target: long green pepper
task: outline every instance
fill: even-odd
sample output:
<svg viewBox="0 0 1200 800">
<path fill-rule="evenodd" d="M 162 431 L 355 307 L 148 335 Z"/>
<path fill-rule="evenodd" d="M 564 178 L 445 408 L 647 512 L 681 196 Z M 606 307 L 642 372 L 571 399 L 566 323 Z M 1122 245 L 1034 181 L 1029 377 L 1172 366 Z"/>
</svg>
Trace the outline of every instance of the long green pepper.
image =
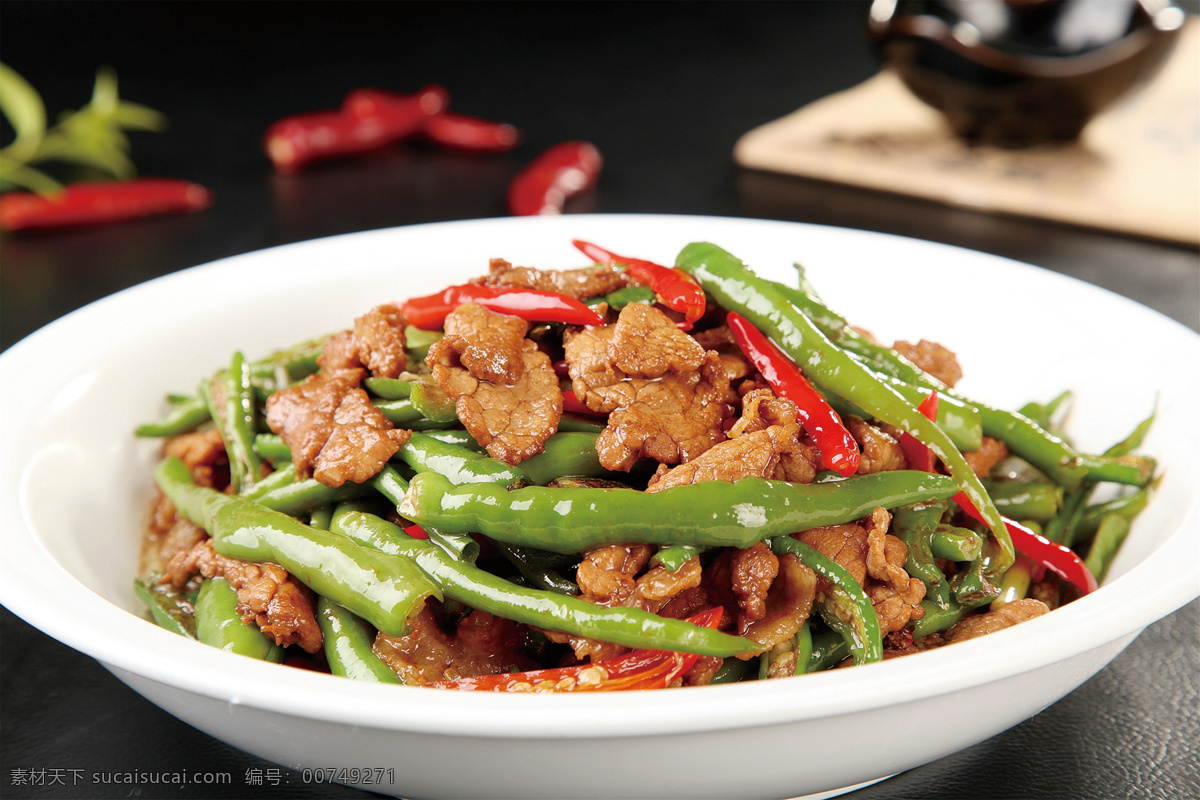
<svg viewBox="0 0 1200 800">
<path fill-rule="evenodd" d="M 798 364 L 810 380 L 861 407 L 874 417 L 908 432 L 929 448 L 945 465 L 950 475 L 983 516 L 999 548 L 987 571 L 994 575 L 1002 574 L 1015 560 L 1015 551 L 1003 520 L 975 473 L 943 430 L 924 416 L 899 392 L 831 342 L 808 317 L 796 308 L 774 283 L 757 276 L 741 261 L 723 249 L 709 243 L 694 243 L 685 247 L 676 260 L 678 266 L 697 280 L 725 309 L 741 313 L 772 339 Z"/>
<path fill-rule="evenodd" d="M 472 608 L 521 623 L 636 648 L 673 650 L 723 657 L 758 649 L 759 645 L 746 639 L 633 608 L 600 606 L 584 599 L 520 586 L 477 567 L 454 558 L 436 545 L 410 537 L 400 527 L 348 504 L 334 511 L 332 529 L 391 556 L 409 558 L 438 583 L 445 596 Z"/>
<path fill-rule="evenodd" d="M 427 597 L 442 598 L 441 591 L 411 560 L 385 556 L 335 533 L 312 528 L 294 518 L 241 497 L 226 495 L 195 484 L 182 461 L 170 457 L 159 464 L 155 474 L 158 485 L 183 516 L 208 531 L 218 554 L 249 561 L 277 563 L 315 592 L 341 605 L 390 635 L 405 635 L 409 629 L 409 620 L 419 613 Z"/>
<path fill-rule="evenodd" d="M 914 471 L 894 471 L 818 484 L 799 484 L 748 476 L 734 483 L 715 481 L 675 487 L 654 494 L 626 489 L 527 487 L 511 490 L 488 484 L 454 485 L 437 473 L 416 474 L 397 510 L 404 518 L 448 532 L 480 533 L 501 542 L 560 553 L 578 553 L 595 546 L 633 541 L 659 545 L 686 544 L 701 546 L 746 548 L 763 539 L 818 527 L 853 522 L 881 506 L 885 508 L 950 497 L 958 491 L 955 481 L 944 476 Z"/>
</svg>

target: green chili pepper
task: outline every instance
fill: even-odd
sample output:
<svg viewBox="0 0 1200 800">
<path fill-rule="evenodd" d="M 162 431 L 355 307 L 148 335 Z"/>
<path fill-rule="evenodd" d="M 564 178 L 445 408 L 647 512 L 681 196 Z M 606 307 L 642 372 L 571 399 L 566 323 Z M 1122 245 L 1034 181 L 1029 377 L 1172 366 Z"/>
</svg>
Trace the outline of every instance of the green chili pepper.
<svg viewBox="0 0 1200 800">
<path fill-rule="evenodd" d="M 601 298 L 596 298 L 597 302 L 602 301 L 607 303 L 610 309 L 618 312 L 627 305 L 634 303 L 654 304 L 656 300 L 656 293 L 651 287 L 640 286 L 627 286 L 609 293 Z"/>
<path fill-rule="evenodd" d="M 175 436 L 194 430 L 211 418 L 207 404 L 201 396 L 187 398 L 174 404 L 165 416 L 156 421 L 140 425 L 134 430 L 137 436 L 146 438 Z"/>
<path fill-rule="evenodd" d="M 735 658 L 725 658 L 709 682 L 714 685 L 734 683 L 750 678 L 754 671 L 754 662 Z"/>
<path fill-rule="evenodd" d="M 801 675 L 807 672 L 814 648 L 810 622 L 806 620 L 793 639 L 792 649 L 797 655 L 795 675 Z"/>
<path fill-rule="evenodd" d="M 181 591 L 168 584 L 162 584 L 152 580 L 134 580 L 134 591 L 146 607 L 157 625 L 187 638 L 196 638 L 194 603 Z"/>
<path fill-rule="evenodd" d="M 677 571 L 692 558 L 703 552 L 703 548 L 690 545 L 677 545 L 661 546 L 651 560 L 652 565 L 661 566 L 673 573 Z"/>
<path fill-rule="evenodd" d="M 1134 485 L 1144 485 L 1153 469 L 1146 459 L 1128 459 L 1094 456 L 1077 452 L 1062 439 L 1039 426 L 1036 422 L 1018 413 L 996 409 L 960 396 L 893 350 L 872 341 L 850 326 L 845 319 L 828 308 L 801 272 L 800 288 L 781 287 L 786 297 L 836 345 L 866 362 L 873 368 L 927 391 L 937 389 L 940 396 L 956 397 L 979 411 L 984 435 L 1003 441 L 1011 451 L 1031 464 L 1068 491 L 1075 489 L 1086 477 Z"/>
<path fill-rule="evenodd" d="M 851 656 L 851 651 L 846 639 L 836 631 L 825 630 L 812 635 L 812 651 L 805 670 L 806 674 L 825 670 L 835 666 Z"/>
<path fill-rule="evenodd" d="M 948 503 L 941 501 L 909 505 L 894 509 L 892 515 L 891 532 L 903 541 L 907 548 L 905 569 L 910 576 L 918 578 L 926 584 L 927 596 L 938 601 L 939 605 L 945 605 L 945 598 L 949 596 L 945 576 L 935 563 L 932 548 L 933 535 L 948 508 Z"/>
<path fill-rule="evenodd" d="M 256 454 L 262 459 L 274 463 L 291 461 L 291 452 L 287 445 L 283 442 L 282 437 L 276 434 L 259 433 L 255 436 L 253 447 Z"/>
<path fill-rule="evenodd" d="M 863 408 L 872 416 L 914 436 L 942 461 L 951 476 L 985 519 L 999 550 L 987 568 L 990 574 L 1000 575 L 1013 563 L 1015 552 L 1004 522 L 972 469 L 943 430 L 923 415 L 899 392 L 830 341 L 809 318 L 799 311 L 779 289 L 780 285 L 758 277 L 741 261 L 724 250 L 708 243 L 692 243 L 677 256 L 677 265 L 692 276 L 726 309 L 740 313 L 773 339 L 801 368 L 811 381 Z"/>
<path fill-rule="evenodd" d="M 554 569 L 545 565 L 541 552 L 496 542 L 492 545 L 504 556 L 531 585 L 539 589 L 572 596 L 580 594 L 578 584 L 562 576 Z"/>
<path fill-rule="evenodd" d="M 1157 479 L 1146 486 L 1131 493 L 1104 502 L 1091 505 L 1086 508 L 1076 529 L 1077 535 L 1081 538 L 1094 534 L 1105 517 L 1116 514 L 1131 521 L 1144 510 L 1157 486 Z"/>
<path fill-rule="evenodd" d="M 981 556 L 983 547 L 983 538 L 971 530 L 942 523 L 934 529 L 931 541 L 931 550 L 934 557 L 958 562 L 975 561 Z"/>
<path fill-rule="evenodd" d="M 385 683 L 401 683 L 399 677 L 373 652 L 374 630 L 365 622 L 341 606 L 321 596 L 316 605 L 316 618 L 322 633 L 324 653 L 332 674 L 357 680 Z"/>
<path fill-rule="evenodd" d="M 1047 483 L 1036 483 L 1013 481 L 984 480 L 983 483 L 998 509 L 1007 517 L 1014 519 L 1044 521 L 1052 519 L 1058 514 L 1063 502 L 1063 492 L 1060 486 Z"/>
<path fill-rule="evenodd" d="M 560 432 L 549 437 L 543 446 L 543 451 L 521 462 L 520 467 L 531 482 L 538 485 L 546 485 L 556 478 L 565 477 L 598 477 L 610 474 L 601 464 L 595 447 L 596 436 L 590 433 L 578 432 Z"/>
<path fill-rule="evenodd" d="M 253 447 L 257 423 L 257 415 L 249 367 L 246 363 L 241 352 L 234 352 L 226 378 L 226 426 L 230 438 L 226 441 L 227 454 L 231 467 L 235 491 L 239 491 L 257 482 L 262 476 L 262 465 Z"/>
<path fill-rule="evenodd" d="M 482 533 L 497 541 L 561 553 L 579 552 L 598 545 L 636 541 L 650 544 L 748 547 L 762 539 L 821 526 L 847 523 L 865 516 L 878 506 L 889 508 L 925 500 L 948 498 L 957 492 L 954 482 L 944 476 L 912 471 L 895 471 L 846 479 L 838 482 L 806 485 L 748 477 L 733 483 L 714 481 L 675 487 L 656 493 L 613 489 L 528 487 L 512 490 L 486 484 L 455 486 L 437 473 L 416 474 L 397 510 L 405 518 L 449 532 Z"/>
<path fill-rule="evenodd" d="M 212 578 L 204 581 L 195 604 L 196 637 L 199 641 L 225 651 L 278 663 L 284 660 L 285 650 L 265 635 L 256 624 L 245 624 L 237 611 L 238 601 L 236 590 L 223 578 Z"/>
<path fill-rule="evenodd" d="M 426 419 L 432 422 L 444 425 L 458 422 L 454 401 L 449 398 L 441 388 L 431 383 L 419 382 L 413 384 L 409 397 L 415 409 Z"/>
<path fill-rule="evenodd" d="M 338 487 L 329 487 L 312 478 L 308 478 L 276 486 L 267 491 L 252 498 L 261 505 L 269 509 L 293 516 L 318 508 L 362 496 L 369 491 L 369 484 L 357 484 L 349 481 Z"/>
<path fill-rule="evenodd" d="M 413 382 L 394 378 L 378 377 L 368 377 L 363 382 L 363 386 L 372 394 L 386 400 L 400 399 L 409 397 L 414 386 Z"/>
<path fill-rule="evenodd" d="M 814 548 L 790 536 L 779 536 L 770 540 L 772 551 L 777 555 L 788 553 L 796 556 L 803 564 L 831 583 L 824 600 L 818 600 L 818 610 L 825 623 L 845 639 L 856 665 L 882 661 L 882 636 L 874 607 L 860 585 L 846 569 Z"/>
<path fill-rule="evenodd" d="M 182 461 L 167 458 L 156 468 L 156 482 L 183 516 L 210 532 L 216 552 L 232 558 L 277 563 L 316 593 L 340 604 L 390 635 L 405 635 L 409 630 L 408 620 L 418 614 L 427 596 L 441 599 L 440 590 L 408 559 L 388 557 L 327 531 L 314 529 L 293 518 L 249 500 L 195 485 Z"/>
<path fill-rule="evenodd" d="M 569 413 L 563 413 L 558 426 L 558 432 L 580 432 L 598 435 L 605 430 L 606 420 L 579 414 Z"/>
<path fill-rule="evenodd" d="M 1130 531 L 1131 525 L 1129 520 L 1119 514 L 1111 514 L 1102 518 L 1085 559 L 1085 564 L 1098 580 L 1102 580 L 1118 550 Z"/>
<path fill-rule="evenodd" d="M 427 331 L 408 324 L 405 329 L 405 335 L 406 349 L 410 355 L 415 355 L 417 361 L 423 361 L 427 356 L 429 347 L 442 338 L 444 333 L 437 331 Z"/>
<path fill-rule="evenodd" d="M 951 599 L 946 607 L 941 607 L 926 599 L 919 604 L 925 612 L 923 616 L 913 624 L 913 639 L 919 639 L 930 634 L 940 632 L 950 627 L 961 619 L 968 609 L 963 607 Z"/>
<path fill-rule="evenodd" d="M 434 472 L 440 474 L 453 484 L 486 483 L 509 485 L 528 482 L 528 477 L 522 469 L 490 456 L 459 445 L 447 443 L 421 433 L 414 432 L 407 443 L 401 446 L 395 455 L 417 473 Z"/>
<path fill-rule="evenodd" d="M 396 525 L 350 506 L 342 506 L 334 512 L 333 529 L 392 556 L 411 559 L 440 585 L 445 596 L 469 607 L 521 623 L 636 648 L 665 649 L 723 657 L 758 649 L 754 642 L 680 620 L 664 618 L 639 609 L 601 606 L 583 599 L 519 586 L 479 568 L 456 559 L 429 542 L 412 538 Z"/>
</svg>

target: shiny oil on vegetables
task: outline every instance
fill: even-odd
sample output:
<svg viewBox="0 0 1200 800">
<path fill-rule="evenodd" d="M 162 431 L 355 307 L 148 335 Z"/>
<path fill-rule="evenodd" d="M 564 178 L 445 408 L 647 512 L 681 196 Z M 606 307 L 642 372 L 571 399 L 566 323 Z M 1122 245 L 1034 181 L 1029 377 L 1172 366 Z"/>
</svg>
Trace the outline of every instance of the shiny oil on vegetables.
<svg viewBox="0 0 1200 800">
<path fill-rule="evenodd" d="M 1058 430 L 1069 395 L 1008 412 L 956 393 L 960 369 L 953 352 L 932 342 L 881 344 L 826 306 L 801 269 L 789 284 L 762 279 L 735 256 L 710 243 L 689 243 L 669 267 L 576 241 L 589 266 L 551 271 L 493 260 L 484 276 L 433 294 L 371 308 L 344 329 L 251 361 L 240 352 L 137 434 L 163 439 L 155 502 L 137 591 L 158 625 L 235 653 L 369 681 L 476 691 L 576 691 L 658 688 L 786 677 L 916 653 L 1016 625 L 1094 590 L 1155 484 L 1154 461 L 1136 454 L 1151 419 L 1103 454 L 1078 453 Z"/>
</svg>

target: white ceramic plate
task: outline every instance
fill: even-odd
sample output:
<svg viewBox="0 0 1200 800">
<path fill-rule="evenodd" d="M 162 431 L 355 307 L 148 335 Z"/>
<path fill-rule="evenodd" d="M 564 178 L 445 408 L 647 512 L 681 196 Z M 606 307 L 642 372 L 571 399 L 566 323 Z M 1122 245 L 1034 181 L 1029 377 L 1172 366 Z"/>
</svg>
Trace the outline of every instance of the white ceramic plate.
<svg viewBox="0 0 1200 800">
<path fill-rule="evenodd" d="M 292 768 L 390 768 L 390 782 L 365 788 L 413 797 L 780 797 L 832 791 L 892 774 L 967 747 L 1036 713 L 1093 675 L 1148 625 L 1197 596 L 1200 530 L 1196 498 L 1200 337 L 1150 310 L 1097 288 L 1013 261 L 914 240 L 790 223 L 720 218 L 583 215 L 433 224 L 335 237 L 239 256 L 148 282 L 81 309 L 31 336 L 0 356 L 3 450 L 0 454 L 0 602 L 44 632 L 94 657 L 153 702 L 220 739 Z M 801 261 L 830 305 L 884 340 L 930 338 L 955 349 L 966 372 L 961 391 L 1006 408 L 1072 388 L 1078 399 L 1070 430 L 1083 449 L 1100 450 L 1123 437 L 1158 404 L 1158 422 L 1144 449 L 1158 456 L 1166 474 L 1156 499 L 1137 522 L 1103 589 L 1045 617 L 985 638 L 887 663 L 788 680 L 674 691 L 587 696 L 485 696 L 363 684 L 235 657 L 175 636 L 146 622 L 131 589 L 156 447 L 129 434 L 137 423 L 160 415 L 165 391 L 187 391 L 239 348 L 250 358 L 319 333 L 338 330 L 376 303 L 431 291 L 485 271 L 491 256 L 540 267 L 581 266 L 570 239 L 587 238 L 621 253 L 667 262 L 690 240 L 711 240 L 741 257 L 764 275 L 789 281 L 793 261 Z"/>
</svg>

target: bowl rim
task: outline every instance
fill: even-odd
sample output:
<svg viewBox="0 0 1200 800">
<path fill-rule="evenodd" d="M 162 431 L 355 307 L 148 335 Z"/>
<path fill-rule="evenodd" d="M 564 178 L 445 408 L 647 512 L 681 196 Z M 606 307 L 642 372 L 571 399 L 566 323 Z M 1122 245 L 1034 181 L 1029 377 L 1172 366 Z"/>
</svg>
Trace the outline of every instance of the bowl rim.
<svg viewBox="0 0 1200 800">
<path fill-rule="evenodd" d="M 0 511 L 0 542 L 7 557 L 0 561 L 0 602 L 35 627 L 112 668 L 207 697 L 287 715 L 372 728 L 452 735 L 591 738 L 722 730 L 822 718 L 915 701 L 997 681 L 1079 655 L 1136 632 L 1200 595 L 1200 581 L 1178 564 L 1200 564 L 1200 505 L 1194 495 L 1177 530 L 1139 563 L 1095 592 L 1046 616 L 991 635 L 902 659 L 808 676 L 804 681 L 755 683 L 679 689 L 668 692 L 561 695 L 518 695 L 437 692 L 416 687 L 370 685 L 235 657 L 176 636 L 106 600 L 76 579 L 46 551 L 14 505 L 19 478 L 13 465 L 3 463 L 0 484 L 7 508 Z M 92 303 L 48 325 L 0 354 L 0 384 L 6 385 L 41 349 L 102 316 L 123 314 L 167 282 L 183 283 L 220 271 L 235 272 L 267 254 L 284 257 L 297 248 L 335 247 L 349 240 L 359 244 L 413 234 L 455 234 L 470 225 L 485 233 L 491 225 L 525 226 L 541 235 L 570 225 L 572 230 L 592 223 L 666 225 L 676 221 L 707 226 L 715 242 L 727 227 L 761 226 L 862 237 L 912 248 L 954 251 L 1011 270 L 1035 270 L 1044 280 L 1068 282 L 1074 291 L 1088 292 L 1174 327 L 1200 354 L 1200 334 L 1109 291 L 1023 263 L 966 249 L 887 234 L 781 221 L 691 215 L 599 214 L 551 218 L 510 218 L 432 223 L 333 236 L 236 255 L 149 281 Z M 20 419 L 28 401 L 8 389 L 3 393 L 0 420 Z M 1005 659 L 979 658 L 1003 642 Z M 39 584 L 57 587 L 52 602 L 38 593 Z M 1137 597 L 1137 603 L 1118 603 L 1118 597 Z M 894 685 L 904 685 L 904 695 L 895 697 Z M 1102 616 L 1104 625 L 1086 623 Z M 648 704 L 661 713 L 645 714 Z"/>
</svg>

